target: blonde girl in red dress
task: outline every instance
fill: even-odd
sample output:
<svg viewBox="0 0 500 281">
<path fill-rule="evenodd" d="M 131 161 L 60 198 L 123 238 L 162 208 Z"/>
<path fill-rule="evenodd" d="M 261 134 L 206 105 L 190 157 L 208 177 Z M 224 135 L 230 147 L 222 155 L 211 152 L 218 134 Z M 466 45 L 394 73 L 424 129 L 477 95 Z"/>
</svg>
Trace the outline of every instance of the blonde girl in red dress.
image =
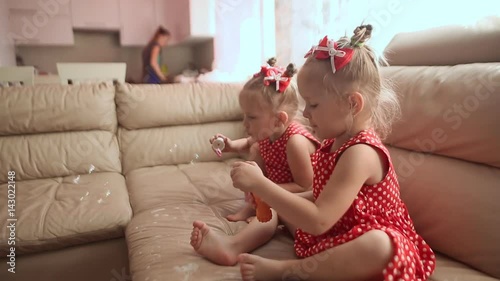
<svg viewBox="0 0 500 281">
<path fill-rule="evenodd" d="M 213 142 L 217 138 L 223 138 L 226 147 L 221 152 L 233 152 L 250 154 L 250 158 L 257 162 L 269 179 L 283 188 L 291 192 L 302 192 L 311 189 L 313 175 L 311 157 L 320 144 L 305 127 L 299 121 L 299 96 L 296 85 L 290 83 L 293 76 L 296 72 L 295 66 L 290 63 L 286 69 L 279 67 L 275 67 L 276 59 L 271 57 L 265 66 L 248 81 L 239 95 L 240 106 L 244 114 L 243 124 L 249 137 L 236 140 L 232 140 L 221 134 L 216 135 L 209 141 Z M 256 213 L 251 203 L 247 202 L 236 214 L 231 214 L 226 217 L 229 221 L 238 221 L 247 220 Z"/>
<path fill-rule="evenodd" d="M 296 121 L 299 110 L 299 95 L 296 87 L 291 80 L 296 71 L 292 63 L 286 69 L 274 66 L 274 59 L 270 59 L 267 64 L 245 84 L 239 96 L 240 105 L 244 115 L 243 125 L 249 137 L 236 140 L 232 140 L 218 133 L 211 141 L 219 137 L 224 139 L 225 145 L 222 152 L 248 152 L 252 147 L 254 159 L 259 162 L 267 178 L 285 191 L 291 193 L 298 193 L 311 190 L 313 181 L 313 170 L 314 154 L 320 144 L 303 125 Z M 268 225 L 275 224 L 252 219 L 246 228 L 235 236 L 221 236 L 210 230 L 204 222 L 194 221 L 191 244 L 198 253 L 217 264 L 226 265 L 236 265 L 238 254 L 247 252 L 245 244 L 250 241 L 251 247 L 269 240 L 274 230 L 268 231 Z M 247 203 L 242 209 L 235 214 L 228 216 L 229 220 L 237 221 L 247 219 L 254 211 L 251 204 Z M 260 239 L 249 238 L 245 233 L 259 232 L 261 228 L 266 230 Z M 269 216 L 263 221 L 277 219 L 277 215 L 267 208 Z M 230 250 L 224 251 L 223 244 Z"/>
<path fill-rule="evenodd" d="M 426 280 L 432 273 L 435 267 L 435 257 L 433 251 L 416 232 L 406 207 L 400 198 L 399 185 L 389 153 L 379 137 L 387 134 L 391 120 L 399 111 L 395 95 L 383 86 L 376 57 L 365 43 L 372 33 L 371 25 L 363 25 L 356 28 L 351 38 L 344 37 L 337 41 L 324 38 L 306 54 L 307 60 L 297 76 L 300 93 L 307 103 L 304 113 L 318 137 L 325 139 L 317 154 L 317 163 L 314 168 L 313 190 L 307 199 L 285 192 L 263 176 L 261 170 L 252 162 L 239 162 L 234 164 L 231 174 L 234 186 L 245 192 L 251 192 L 261 197 L 276 211 L 294 235 L 295 254 L 301 259 L 276 261 L 244 253 L 239 256 L 240 268 L 243 280 Z M 269 225 L 270 232 L 275 225 Z M 255 248 L 246 248 L 249 252 Z"/>
</svg>

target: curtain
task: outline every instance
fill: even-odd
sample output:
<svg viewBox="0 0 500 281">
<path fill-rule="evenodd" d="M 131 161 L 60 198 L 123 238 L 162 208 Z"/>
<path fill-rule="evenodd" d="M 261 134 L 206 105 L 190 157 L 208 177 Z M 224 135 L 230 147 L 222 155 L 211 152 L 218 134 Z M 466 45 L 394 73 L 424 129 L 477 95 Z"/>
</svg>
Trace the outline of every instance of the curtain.
<svg viewBox="0 0 500 281">
<path fill-rule="evenodd" d="M 275 0 L 276 24 L 276 52 L 281 65 L 293 62 L 300 66 L 304 61 L 303 55 L 325 35 L 337 39 L 344 35 L 351 36 L 354 28 L 362 23 L 371 24 L 374 28 L 370 44 L 378 54 L 381 54 L 394 35 L 401 32 L 411 32 L 446 25 L 468 25 L 481 23 L 481 19 L 491 24 L 498 24 L 498 18 L 500 14 L 500 0 L 477 0 L 473 2 L 462 2 L 447 0 L 314 0 L 307 1 L 292 0 Z"/>
</svg>

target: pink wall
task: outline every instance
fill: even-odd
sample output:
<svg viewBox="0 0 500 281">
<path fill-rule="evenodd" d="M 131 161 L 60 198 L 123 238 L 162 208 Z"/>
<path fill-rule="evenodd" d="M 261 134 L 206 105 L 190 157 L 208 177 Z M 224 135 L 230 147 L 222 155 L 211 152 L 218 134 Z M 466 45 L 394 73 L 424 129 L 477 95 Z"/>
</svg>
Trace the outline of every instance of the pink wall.
<svg viewBox="0 0 500 281">
<path fill-rule="evenodd" d="M 12 66 L 16 65 L 14 45 L 10 41 L 8 35 L 9 25 L 7 4 L 7 0 L 0 0 L 0 66 Z"/>
</svg>

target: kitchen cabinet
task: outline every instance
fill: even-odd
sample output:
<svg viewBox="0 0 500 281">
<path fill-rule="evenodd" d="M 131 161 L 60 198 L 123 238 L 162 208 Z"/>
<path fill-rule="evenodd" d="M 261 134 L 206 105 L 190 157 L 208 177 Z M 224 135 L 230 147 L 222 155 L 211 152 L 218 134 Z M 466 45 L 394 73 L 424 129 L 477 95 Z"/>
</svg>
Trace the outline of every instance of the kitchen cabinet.
<svg viewBox="0 0 500 281">
<path fill-rule="evenodd" d="M 71 0 L 71 7 L 72 25 L 74 29 L 89 30 L 114 30 L 118 31 L 120 28 L 120 11 L 119 0 Z"/>
<path fill-rule="evenodd" d="M 63 46 L 74 45 L 74 37 L 72 28 L 70 15 L 57 15 L 59 14 L 49 15 L 38 10 L 28 9 L 10 9 L 9 12 L 9 36 L 12 38 L 15 45 L 44 45 Z"/>
<path fill-rule="evenodd" d="M 120 19 L 121 23 L 120 32 L 120 43 L 124 46 L 142 46 L 146 45 L 154 33 L 158 26 L 155 15 L 155 0 L 120 0 Z"/>
</svg>

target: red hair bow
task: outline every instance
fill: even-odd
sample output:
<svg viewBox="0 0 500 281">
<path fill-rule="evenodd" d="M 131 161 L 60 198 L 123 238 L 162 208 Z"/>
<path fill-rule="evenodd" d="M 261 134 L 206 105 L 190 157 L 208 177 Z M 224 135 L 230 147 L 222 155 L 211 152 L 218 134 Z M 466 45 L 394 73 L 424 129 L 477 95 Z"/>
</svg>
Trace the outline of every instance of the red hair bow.
<svg viewBox="0 0 500 281">
<path fill-rule="evenodd" d="M 343 47 L 339 48 L 337 43 L 333 40 L 329 40 L 326 35 L 319 43 L 317 46 L 313 46 L 306 54 L 304 57 L 306 58 L 312 54 L 315 54 L 315 58 L 321 60 L 331 59 L 332 70 L 334 73 L 349 63 L 352 58 L 353 52 L 352 48 Z"/>
<path fill-rule="evenodd" d="M 284 69 L 280 67 L 275 67 L 267 65 L 261 67 L 261 71 L 260 72 L 255 74 L 254 77 L 261 75 L 265 76 L 264 81 L 264 85 L 269 86 L 271 82 L 275 82 L 276 84 L 276 91 L 282 93 L 284 92 L 290 83 L 291 79 L 291 78 L 287 76 Z"/>
</svg>

